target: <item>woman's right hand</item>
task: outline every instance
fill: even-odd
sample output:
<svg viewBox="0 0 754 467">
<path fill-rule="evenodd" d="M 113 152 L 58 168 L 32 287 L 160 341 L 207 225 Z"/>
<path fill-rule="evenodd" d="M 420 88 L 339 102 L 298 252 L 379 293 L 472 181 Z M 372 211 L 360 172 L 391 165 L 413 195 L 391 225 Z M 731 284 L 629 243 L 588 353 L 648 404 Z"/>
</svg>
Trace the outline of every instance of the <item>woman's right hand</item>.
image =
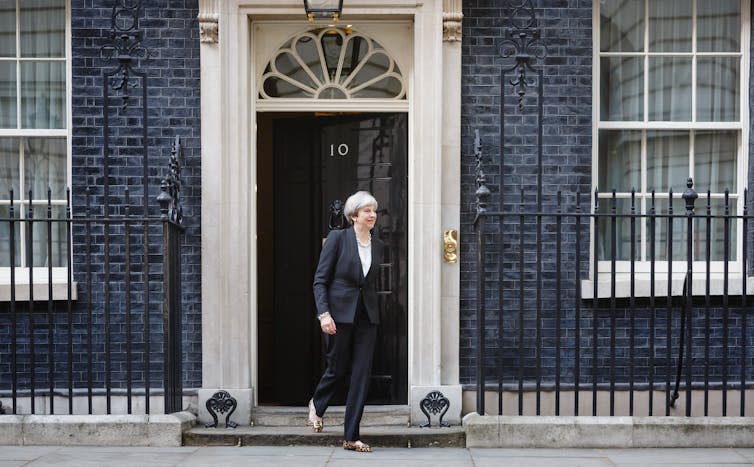
<svg viewBox="0 0 754 467">
<path fill-rule="evenodd" d="M 332 335 L 336 334 L 336 326 L 334 321 L 331 316 L 325 316 L 320 320 L 320 324 L 321 328 L 324 333 Z"/>
</svg>

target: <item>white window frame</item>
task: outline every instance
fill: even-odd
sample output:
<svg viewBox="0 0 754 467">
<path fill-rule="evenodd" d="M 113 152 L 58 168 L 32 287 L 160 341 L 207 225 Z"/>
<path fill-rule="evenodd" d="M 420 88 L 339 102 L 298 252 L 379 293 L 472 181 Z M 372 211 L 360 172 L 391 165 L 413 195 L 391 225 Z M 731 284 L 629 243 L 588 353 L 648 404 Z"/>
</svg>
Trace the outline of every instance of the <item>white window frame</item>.
<svg viewBox="0 0 754 467">
<path fill-rule="evenodd" d="M 65 0 L 65 58 L 52 58 L 44 57 L 44 60 L 55 61 L 66 61 L 66 127 L 62 129 L 22 129 L 20 123 L 21 93 L 17 91 L 17 129 L 0 129 L 0 137 L 65 137 L 67 154 L 66 163 L 66 185 L 70 188 L 72 177 L 72 59 L 71 6 L 70 0 Z M 34 284 L 33 295 L 35 300 L 47 301 L 49 267 L 32 267 Z M 67 299 L 68 267 L 52 267 L 53 300 Z M 15 267 L 16 301 L 24 301 L 29 299 L 29 265 Z M 0 302 L 10 301 L 11 291 L 11 267 L 0 267 Z M 20 58 L 20 20 L 19 7 L 22 0 L 16 0 L 16 56 L 0 58 L 0 60 L 13 60 L 19 63 L 25 59 Z M 34 193 L 33 205 L 46 206 L 48 202 L 45 193 Z M 10 203 L 5 194 L 0 194 L 0 205 L 9 207 Z M 15 203 L 16 217 L 20 217 L 22 206 L 28 209 L 28 205 Z M 53 200 L 51 205 L 65 207 L 67 200 Z M 16 86 L 20 86 L 20 67 L 16 66 Z M 24 181 L 22 176 L 19 197 L 24 198 Z M 25 240 L 22 235 L 21 242 L 21 253 L 25 254 L 24 244 Z M 75 282 L 72 289 L 72 298 L 77 299 Z M 21 156 L 19 168 L 23 171 L 23 157 Z M 72 247 L 67 254 L 72 254 Z M 40 60 L 36 57 L 30 60 Z"/>
<path fill-rule="evenodd" d="M 715 53 L 697 53 L 697 2 L 707 0 L 694 0 L 693 5 L 692 36 L 692 51 L 687 53 L 648 52 L 649 0 L 644 0 L 644 50 L 640 52 L 600 52 L 600 2 L 595 2 L 593 10 L 593 23 L 592 188 L 592 210 L 594 205 L 594 193 L 597 188 L 607 191 L 599 193 L 600 207 L 610 206 L 612 196 L 611 187 L 598 187 L 599 173 L 599 130 L 634 130 L 642 132 L 641 156 L 641 187 L 637 187 L 637 192 L 647 193 L 646 167 L 647 161 L 646 134 L 647 130 L 683 130 L 691 132 L 689 147 L 689 176 L 694 177 L 693 138 L 695 130 L 734 130 L 739 132 L 737 152 L 737 191 L 729 193 L 730 201 L 736 201 L 736 215 L 743 213 L 743 193 L 748 184 L 749 150 L 749 101 L 750 31 L 751 23 L 749 2 L 741 0 L 741 52 Z M 740 56 L 740 120 L 731 122 L 696 122 L 697 78 L 695 65 L 692 69 L 692 122 L 649 121 L 648 60 L 649 56 L 692 56 L 694 64 L 697 56 Z M 600 121 L 601 57 L 643 56 L 643 121 Z M 637 232 L 636 239 L 641 259 L 634 261 L 636 298 L 650 294 L 650 261 L 644 260 L 649 232 L 648 224 L 637 217 Z M 744 237 L 741 221 L 731 227 L 736 229 L 736 257 L 728 262 L 730 295 L 740 294 L 742 290 L 742 250 Z M 629 292 L 631 260 L 620 260 L 615 263 L 617 297 L 627 297 Z M 598 297 L 611 297 L 612 260 L 599 260 L 598 265 Z M 592 298 L 594 293 L 594 244 L 596 224 L 592 218 L 590 226 L 589 280 L 582 281 L 582 298 Z M 655 260 L 655 295 L 667 295 L 669 261 Z M 723 294 L 724 260 L 710 261 L 711 295 Z M 686 272 L 686 261 L 674 260 L 672 264 L 671 295 L 683 295 L 683 282 Z M 705 295 L 706 261 L 694 260 L 693 265 L 694 277 L 693 294 Z M 699 192 L 694 211 L 700 215 L 706 214 L 706 193 Z M 642 212 L 642 203 L 647 203 L 644 212 L 648 212 L 649 198 L 636 196 L 637 213 Z M 748 277 L 747 290 L 754 291 L 754 278 Z M 617 198 L 630 200 L 631 193 L 616 193 Z M 659 200 L 668 200 L 666 192 L 654 195 Z M 680 199 L 683 191 L 673 193 L 673 199 Z M 657 222 L 666 225 L 666 219 L 658 218 Z M 712 194 L 713 200 L 724 195 Z"/>
</svg>

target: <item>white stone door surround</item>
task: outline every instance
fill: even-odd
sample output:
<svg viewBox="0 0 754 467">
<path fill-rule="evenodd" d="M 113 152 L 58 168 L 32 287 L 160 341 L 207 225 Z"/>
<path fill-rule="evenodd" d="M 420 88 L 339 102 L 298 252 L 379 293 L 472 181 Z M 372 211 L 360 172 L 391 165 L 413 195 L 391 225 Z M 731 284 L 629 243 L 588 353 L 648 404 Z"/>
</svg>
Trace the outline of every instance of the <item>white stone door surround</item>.
<svg viewBox="0 0 754 467">
<path fill-rule="evenodd" d="M 203 405 L 217 390 L 228 390 L 239 402 L 232 420 L 248 425 L 254 405 L 257 373 L 256 320 L 256 139 L 257 81 L 260 71 L 258 48 L 277 38 L 298 21 L 302 30 L 308 27 L 301 0 L 200 0 L 202 149 L 202 387 L 199 394 L 200 420 L 212 421 Z M 459 382 L 459 264 L 445 264 L 442 259 L 442 230 L 460 228 L 460 0 L 345 0 L 342 22 L 371 31 L 374 39 L 388 47 L 396 27 L 408 28 L 413 48 L 408 48 L 408 68 L 402 71 L 408 78 L 409 148 L 409 217 L 408 382 L 412 424 L 426 421 L 417 404 L 431 390 L 440 390 L 451 402 L 444 420 L 460 423 L 461 389 Z M 316 110 L 342 110 L 343 101 L 334 101 L 333 107 Z M 258 26 L 269 33 L 260 38 L 253 30 Z M 308 110 L 284 105 L 279 110 Z M 273 32 L 275 21 L 280 21 L 279 35 Z M 378 110 L 360 108 L 356 102 L 351 110 Z"/>
</svg>

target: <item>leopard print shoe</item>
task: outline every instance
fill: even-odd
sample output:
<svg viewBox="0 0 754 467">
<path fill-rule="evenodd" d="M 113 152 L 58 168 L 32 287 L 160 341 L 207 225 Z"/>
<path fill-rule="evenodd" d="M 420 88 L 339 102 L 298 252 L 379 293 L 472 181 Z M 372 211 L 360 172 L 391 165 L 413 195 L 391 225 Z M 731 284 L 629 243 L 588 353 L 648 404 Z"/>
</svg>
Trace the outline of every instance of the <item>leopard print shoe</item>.
<svg viewBox="0 0 754 467">
<path fill-rule="evenodd" d="M 368 445 L 359 440 L 354 441 L 343 441 L 343 447 L 345 450 L 349 450 L 366 453 L 372 452 L 372 448 Z"/>
</svg>

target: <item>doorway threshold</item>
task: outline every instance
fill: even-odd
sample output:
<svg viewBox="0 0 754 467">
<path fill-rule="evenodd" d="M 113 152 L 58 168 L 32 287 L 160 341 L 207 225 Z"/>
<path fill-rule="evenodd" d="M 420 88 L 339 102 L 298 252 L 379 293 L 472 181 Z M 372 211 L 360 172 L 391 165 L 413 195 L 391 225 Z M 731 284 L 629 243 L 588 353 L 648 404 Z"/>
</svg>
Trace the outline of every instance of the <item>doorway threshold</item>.
<svg viewBox="0 0 754 467">
<path fill-rule="evenodd" d="M 252 409 L 252 422 L 254 426 L 285 427 L 294 427 L 305 426 L 308 415 L 308 408 L 304 406 L 257 406 Z M 383 426 L 404 427 L 409 426 L 410 410 L 408 405 L 366 405 L 360 426 Z M 345 412 L 345 406 L 330 406 L 324 416 L 325 426 L 342 426 Z"/>
</svg>

